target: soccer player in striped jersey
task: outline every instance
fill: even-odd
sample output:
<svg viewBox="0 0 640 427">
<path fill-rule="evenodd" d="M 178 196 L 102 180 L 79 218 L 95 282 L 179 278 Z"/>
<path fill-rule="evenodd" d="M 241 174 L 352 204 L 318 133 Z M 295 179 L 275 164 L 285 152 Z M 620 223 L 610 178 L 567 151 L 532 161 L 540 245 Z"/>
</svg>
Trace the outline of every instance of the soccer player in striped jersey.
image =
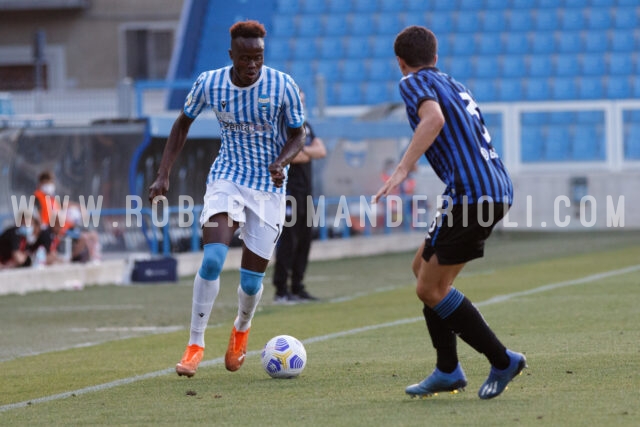
<svg viewBox="0 0 640 427">
<path fill-rule="evenodd" d="M 202 73 L 197 79 L 187 97 L 183 110 L 174 123 L 164 150 L 157 177 L 149 190 L 149 199 L 153 202 L 155 198 L 166 194 L 169 189 L 170 170 L 186 141 L 190 125 L 205 108 L 212 108 L 221 126 L 221 149 L 210 170 L 200 222 L 203 232 L 204 253 L 202 263 L 194 281 L 190 339 L 182 359 L 176 366 L 176 373 L 190 377 L 194 375 L 205 351 L 204 334 L 220 285 L 219 277 L 234 233 L 239 229 L 243 243 L 238 296 L 238 314 L 234 322 L 225 358 L 225 366 L 230 372 L 239 369 L 244 361 L 251 322 L 263 291 L 262 280 L 284 223 L 286 174 L 289 164 L 303 146 L 305 137 L 303 108 L 297 86 L 290 76 L 263 65 L 266 32 L 263 25 L 256 21 L 237 22 L 230 28 L 231 46 L 229 53 L 232 65 Z"/>
<path fill-rule="evenodd" d="M 436 369 L 421 382 L 407 387 L 406 393 L 412 396 L 428 396 L 445 391 L 456 391 L 466 386 L 467 380 L 458 360 L 456 346 L 456 335 L 488 358 L 491 365 L 489 376 L 477 393 L 481 399 L 497 397 L 512 379 L 527 366 L 524 355 L 506 349 L 487 324 L 478 310 L 452 283 L 467 262 L 483 256 L 485 241 L 512 204 L 513 190 L 509 174 L 491 144 L 491 139 L 476 101 L 463 85 L 436 68 L 437 56 L 437 38 L 431 31 L 423 27 L 409 26 L 399 33 L 394 42 L 394 49 L 399 67 L 403 75 L 399 87 L 414 134 L 404 155 L 391 176 L 373 198 L 377 200 L 391 193 L 407 176 L 421 156 L 425 155 L 436 174 L 446 185 L 442 206 L 432 224 L 422 245 L 415 256 L 412 267 L 417 280 L 416 293 L 424 305 L 423 312 L 437 357 Z"/>
</svg>

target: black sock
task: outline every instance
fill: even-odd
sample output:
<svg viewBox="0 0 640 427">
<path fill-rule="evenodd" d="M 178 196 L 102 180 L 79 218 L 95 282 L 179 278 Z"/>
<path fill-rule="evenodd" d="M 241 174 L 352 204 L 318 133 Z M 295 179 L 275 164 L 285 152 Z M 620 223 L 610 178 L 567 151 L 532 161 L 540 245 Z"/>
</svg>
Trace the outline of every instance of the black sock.
<svg viewBox="0 0 640 427">
<path fill-rule="evenodd" d="M 456 345 L 456 336 L 444 320 L 442 320 L 434 310 L 424 304 L 423 312 L 434 349 L 436 349 L 437 359 L 436 367 L 441 371 L 446 373 L 450 373 L 454 371 L 458 365 L 458 361 Z"/>
</svg>

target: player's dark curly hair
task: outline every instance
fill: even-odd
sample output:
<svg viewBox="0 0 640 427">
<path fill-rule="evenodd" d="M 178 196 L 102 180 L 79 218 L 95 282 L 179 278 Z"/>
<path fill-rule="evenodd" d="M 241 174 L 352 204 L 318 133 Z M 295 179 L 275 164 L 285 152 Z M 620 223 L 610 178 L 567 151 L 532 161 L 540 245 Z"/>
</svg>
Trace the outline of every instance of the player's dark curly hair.
<svg viewBox="0 0 640 427">
<path fill-rule="evenodd" d="M 266 30 L 263 24 L 257 21 L 253 20 L 245 20 L 247 21 L 238 22 L 234 24 L 230 27 L 231 40 L 239 37 L 246 38 L 264 38 L 266 34 Z"/>
<path fill-rule="evenodd" d="M 406 62 L 408 66 L 413 67 L 424 66 L 433 64 L 437 53 L 437 38 L 433 32 L 424 27 L 418 26 L 409 26 L 399 33 L 396 38 L 394 44 L 394 49 L 395 55 L 401 58 Z"/>
</svg>

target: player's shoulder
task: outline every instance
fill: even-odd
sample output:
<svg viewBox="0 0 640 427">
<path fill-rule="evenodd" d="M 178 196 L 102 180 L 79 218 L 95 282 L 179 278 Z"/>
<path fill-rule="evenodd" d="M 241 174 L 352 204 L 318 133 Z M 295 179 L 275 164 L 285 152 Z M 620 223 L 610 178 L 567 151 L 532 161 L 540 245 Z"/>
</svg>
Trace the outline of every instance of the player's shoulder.
<svg viewBox="0 0 640 427">
<path fill-rule="evenodd" d="M 208 70 L 201 72 L 197 78 L 195 83 L 200 84 L 217 80 L 219 76 L 229 72 L 231 66 L 227 66 L 219 68 Z"/>
</svg>

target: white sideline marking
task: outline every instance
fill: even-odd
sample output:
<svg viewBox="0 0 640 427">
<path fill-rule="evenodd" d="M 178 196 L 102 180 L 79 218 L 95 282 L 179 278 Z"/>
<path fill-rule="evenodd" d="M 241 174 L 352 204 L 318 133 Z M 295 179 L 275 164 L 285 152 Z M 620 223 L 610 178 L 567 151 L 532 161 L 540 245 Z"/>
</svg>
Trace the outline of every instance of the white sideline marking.
<svg viewBox="0 0 640 427">
<path fill-rule="evenodd" d="M 74 332 L 80 333 L 91 332 L 150 332 L 155 334 L 175 332 L 185 328 L 182 326 L 166 326 L 162 327 L 158 326 L 136 326 L 132 327 L 109 327 L 87 328 L 82 328 L 78 327 L 70 328 L 69 331 Z"/>
<path fill-rule="evenodd" d="M 0 412 L 26 407 L 38 403 L 44 403 L 104 390 L 145 380 L 175 373 L 174 367 L 161 370 L 88 387 L 72 391 L 0 406 Z M 633 272 L 640 270 L 640 265 L 636 265 L 625 268 L 595 274 L 581 278 L 546 285 L 528 290 L 497 296 L 475 304 L 477 306 L 485 306 L 504 302 L 518 297 L 531 295 L 570 286 L 587 283 Z M 320 342 L 369 331 L 411 323 L 423 320 L 423 316 L 411 318 L 401 319 L 391 322 L 367 326 L 310 338 L 302 341 L 306 344 Z M 224 357 L 203 361 L 200 366 L 204 367 L 217 365 L 223 363 Z M 260 354 L 261 350 L 247 351 L 247 358 Z"/>
<path fill-rule="evenodd" d="M 126 310 L 136 310 L 145 308 L 143 305 L 135 305 L 132 304 L 128 305 L 98 305 L 76 306 L 47 306 L 28 308 L 23 309 L 26 311 L 49 312 L 66 312 L 85 311 Z"/>
</svg>

